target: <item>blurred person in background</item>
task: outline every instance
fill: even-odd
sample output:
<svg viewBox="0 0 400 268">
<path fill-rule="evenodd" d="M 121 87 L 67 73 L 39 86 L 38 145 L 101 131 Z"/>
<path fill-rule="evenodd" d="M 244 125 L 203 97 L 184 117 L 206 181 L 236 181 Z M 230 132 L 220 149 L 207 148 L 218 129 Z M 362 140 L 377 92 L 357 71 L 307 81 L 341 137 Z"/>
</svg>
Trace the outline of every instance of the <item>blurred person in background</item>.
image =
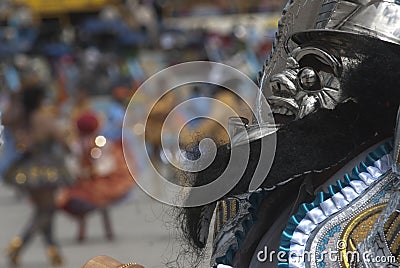
<svg viewBox="0 0 400 268">
<path fill-rule="evenodd" d="M 70 109 L 69 114 L 71 122 L 71 125 L 75 125 L 76 122 L 79 117 L 83 114 L 87 112 L 93 112 L 91 100 L 89 94 L 91 87 L 88 81 L 81 81 L 78 86 L 77 90 L 73 96 L 72 97 L 71 104 L 70 102 L 71 107 L 67 107 Z"/>
<path fill-rule="evenodd" d="M 178 101 L 176 94 L 171 92 L 166 94 L 161 98 L 158 101 L 153 107 L 149 115 L 146 123 L 145 138 L 146 142 L 149 147 L 150 151 L 150 156 L 154 162 L 159 163 L 161 160 L 162 147 L 161 138 L 163 127 L 168 128 L 174 126 L 163 126 L 165 120 L 172 110 L 177 105 Z M 176 118 L 175 122 L 183 121 L 183 118 Z M 166 131 L 164 135 L 167 135 L 168 130 L 163 130 Z"/>
<path fill-rule="evenodd" d="M 28 7 L 24 6 L 17 7 L 14 12 L 9 16 L 7 24 L 8 24 L 8 41 L 17 51 L 22 52 L 26 52 L 30 50 L 33 46 L 37 38 L 38 34 L 38 30 L 35 24 L 32 11 Z"/>
<path fill-rule="evenodd" d="M 138 159 L 136 158 L 132 149 L 134 145 L 135 146 L 130 138 L 126 138 L 125 143 L 126 143 L 125 150 L 123 149 L 122 136 L 123 123 L 125 114 L 126 108 L 132 95 L 133 95 L 134 91 L 124 86 L 116 86 L 112 91 L 111 100 L 106 111 L 104 115 L 105 119 L 104 124 L 100 132 L 104 137 L 106 141 L 112 144 L 119 155 L 123 155 L 126 159 L 132 163 L 137 163 Z M 135 172 L 138 167 L 136 164 L 134 170 L 130 170 L 130 172 Z"/>
<path fill-rule="evenodd" d="M 133 185 L 133 181 L 130 176 L 129 170 L 125 164 L 123 153 L 119 144 L 98 135 L 100 124 L 96 114 L 88 111 L 82 114 L 77 118 L 76 125 L 78 133 L 74 152 L 78 160 L 79 168 L 79 175 L 75 184 L 71 187 L 63 189 L 60 193 L 57 200 L 58 207 L 62 209 L 77 219 L 79 227 L 77 239 L 80 243 L 86 239 L 86 218 L 92 211 L 101 211 L 103 222 L 105 235 L 108 240 L 112 240 L 114 237 L 109 214 L 109 206 L 123 199 L 130 191 Z"/>
<path fill-rule="evenodd" d="M 19 265 L 20 254 L 36 233 L 40 232 L 43 236 L 47 247 L 47 252 L 52 265 L 56 266 L 61 265 L 63 261 L 53 234 L 53 223 L 56 210 L 55 197 L 57 189 L 62 185 L 69 183 L 70 177 L 64 165 L 63 154 L 68 148 L 64 138 L 64 133 L 57 124 L 56 117 L 54 110 L 44 104 L 45 95 L 44 88 L 36 83 L 23 88 L 15 97 L 4 114 L 3 123 L 11 132 L 16 144 L 16 148 L 21 156 L 13 163 L 5 174 L 5 181 L 10 184 L 26 192 L 33 204 L 33 214 L 19 237 L 14 238 L 6 249 L 11 265 L 15 266 Z"/>
<path fill-rule="evenodd" d="M 158 28 L 160 24 L 159 23 L 156 9 L 152 2 L 143 0 L 127 0 L 126 5 L 128 10 L 134 18 L 140 29 L 147 37 L 150 41 L 150 44 L 154 45 L 158 44 L 157 43 L 159 32 Z"/>
<path fill-rule="evenodd" d="M 81 80 L 77 84 L 73 91 L 64 102 L 60 103 L 60 121 L 66 126 L 68 131 L 67 135 L 72 151 L 67 157 L 67 166 L 71 174 L 76 178 L 79 174 L 76 167 L 77 165 L 77 160 L 73 151 L 74 141 L 77 140 L 78 132 L 76 126 L 77 119 L 83 114 L 87 112 L 94 113 L 92 102 L 91 98 L 89 93 L 91 88 L 89 83 Z"/>
<path fill-rule="evenodd" d="M 205 138 L 210 138 L 218 145 L 224 144 L 229 142 L 229 136 L 226 128 L 228 125 L 228 120 L 231 115 L 228 110 L 224 109 L 224 107 L 218 102 L 220 102 L 224 103 L 227 107 L 229 107 L 238 114 L 244 115 L 248 115 L 249 111 L 248 106 L 246 111 L 246 104 L 234 93 L 229 90 L 223 89 L 225 88 L 218 87 L 213 100 L 217 100 L 217 102 L 212 102 L 211 107 L 209 107 L 209 118 L 212 118 L 213 120 L 206 118 L 201 119 L 199 123 L 195 127 L 193 130 L 196 135 L 185 135 L 190 140 L 186 140 L 186 144 L 196 144 Z"/>
<path fill-rule="evenodd" d="M 17 145 L 12 132 L 8 127 L 4 127 L 4 128 L 1 134 L 5 144 L 2 144 L 0 152 L 0 171 L 1 181 L 3 181 L 6 172 L 9 170 L 10 166 L 18 160 L 19 160 L 22 154 L 16 148 Z M 3 112 L 5 107 L 9 107 L 12 104 L 16 103 L 17 94 L 2 94 L 1 96 L 2 102 L 1 107 Z M 19 193 L 19 189 L 16 189 L 17 197 L 20 197 Z M 3 117 L 4 119 L 4 114 Z"/>
<path fill-rule="evenodd" d="M 111 102 L 107 111 L 106 116 L 106 123 L 103 130 L 102 129 L 102 134 L 108 139 L 121 143 L 122 141 L 122 129 L 126 106 L 129 98 L 133 93 L 130 89 L 122 86 L 118 86 L 112 90 L 112 95 Z"/>
</svg>

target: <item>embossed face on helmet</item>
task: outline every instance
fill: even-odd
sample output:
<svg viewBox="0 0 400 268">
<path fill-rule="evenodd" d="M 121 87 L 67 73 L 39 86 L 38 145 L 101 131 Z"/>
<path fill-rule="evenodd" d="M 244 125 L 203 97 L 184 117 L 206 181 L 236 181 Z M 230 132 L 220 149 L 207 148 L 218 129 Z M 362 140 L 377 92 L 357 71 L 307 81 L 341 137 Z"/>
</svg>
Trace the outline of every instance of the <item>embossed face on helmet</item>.
<svg viewBox="0 0 400 268">
<path fill-rule="evenodd" d="M 290 20 L 283 20 L 287 25 L 280 25 L 279 40 L 275 42 L 278 46 L 274 54 L 279 54 L 274 59 L 273 65 L 282 70 L 281 60 L 287 62 L 286 69 L 268 78 L 269 82 L 268 89 L 272 89 L 273 95 L 269 100 L 275 114 L 294 115 L 297 120 L 321 108 L 334 109 L 338 103 L 346 101 L 348 97 L 343 91 L 342 78 L 346 73 L 346 68 L 354 68 L 357 64 L 357 56 L 366 52 L 374 51 L 376 45 L 380 46 L 384 43 L 389 47 L 400 46 L 400 5 L 398 0 L 337 0 L 335 1 L 321 1 L 317 17 L 312 16 L 316 9 L 310 8 L 302 10 L 300 5 L 293 5 L 289 11 Z M 311 17 L 313 21 L 313 26 L 305 25 L 305 29 L 295 30 L 303 22 L 310 22 L 303 17 Z M 270 70 L 270 74 L 276 73 Z"/>
<path fill-rule="evenodd" d="M 300 119 L 320 108 L 329 109 L 334 109 L 338 104 L 347 100 L 348 98 L 341 88 L 340 83 L 340 79 L 344 68 L 341 57 L 336 56 L 328 50 L 312 46 L 307 46 L 303 47 L 298 47 L 291 51 L 287 60 L 286 69 L 279 73 L 272 76 L 270 80 L 270 85 L 272 90 L 273 96 L 269 97 L 268 100 L 274 113 L 283 115 L 292 116 L 296 119 Z"/>
</svg>

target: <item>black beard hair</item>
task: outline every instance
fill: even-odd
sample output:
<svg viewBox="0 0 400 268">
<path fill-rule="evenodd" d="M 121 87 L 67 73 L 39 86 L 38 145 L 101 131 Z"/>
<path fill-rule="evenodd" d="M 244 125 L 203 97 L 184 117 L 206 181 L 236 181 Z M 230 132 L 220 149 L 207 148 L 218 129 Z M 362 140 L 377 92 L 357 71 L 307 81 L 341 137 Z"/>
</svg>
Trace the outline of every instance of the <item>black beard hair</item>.
<svg viewBox="0 0 400 268">
<path fill-rule="evenodd" d="M 374 51 L 369 51 L 363 61 L 342 78 L 342 88 L 353 99 L 339 105 L 333 110 L 321 109 L 303 119 L 291 122 L 277 131 L 277 143 L 276 152 L 273 164 L 261 187 L 268 188 L 288 179 L 302 180 L 305 173 L 320 173 L 333 167 L 341 166 L 353 157 L 363 149 L 374 144 L 379 141 L 392 136 L 398 107 L 400 100 L 400 53 L 382 43 L 382 47 L 376 47 Z M 192 247 L 198 252 L 205 248 L 206 241 L 198 240 L 199 228 L 208 228 L 209 226 L 200 226 L 201 212 L 203 207 L 181 209 L 178 219 L 180 228 L 190 247 Z M 207 169 L 195 174 L 195 180 L 191 182 L 195 186 L 207 184 L 220 176 L 228 164 L 230 153 L 229 147 L 225 145 L 218 148 L 217 155 L 214 161 Z M 256 140 L 250 143 L 250 158 L 245 172 L 240 182 L 228 195 L 233 195 L 246 192 L 258 162 L 261 140 Z M 189 179 L 194 174 L 186 174 Z M 282 192 L 285 186 L 280 186 Z"/>
</svg>

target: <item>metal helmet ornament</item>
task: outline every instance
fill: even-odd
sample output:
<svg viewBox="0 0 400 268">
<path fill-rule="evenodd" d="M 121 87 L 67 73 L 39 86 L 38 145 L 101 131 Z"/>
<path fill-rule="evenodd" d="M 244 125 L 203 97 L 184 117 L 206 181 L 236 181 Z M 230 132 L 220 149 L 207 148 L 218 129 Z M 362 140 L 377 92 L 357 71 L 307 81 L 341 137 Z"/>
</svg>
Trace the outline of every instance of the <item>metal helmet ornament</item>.
<svg viewBox="0 0 400 268">
<path fill-rule="evenodd" d="M 400 45 L 400 1 L 396 0 L 355 0 L 351 1 L 347 0 L 324 0 L 315 23 L 315 29 L 299 32 L 292 35 L 291 39 L 296 43 L 300 45 L 309 42 L 328 42 L 343 48 L 354 48 L 354 41 L 358 43 L 367 41 L 367 45 L 372 42 L 383 41 L 397 45 Z"/>
<path fill-rule="evenodd" d="M 284 9 L 280 20 L 278 24 L 278 30 L 276 33 L 272 51 L 258 78 L 260 87 L 259 94 L 255 109 L 256 114 L 255 117 L 260 120 L 242 120 L 243 124 L 238 124 L 239 118 L 230 121 L 233 122 L 229 128 L 233 135 L 231 142 L 231 146 L 237 146 L 258 139 L 276 132 L 278 125 L 270 125 L 270 110 L 265 110 L 264 97 L 269 98 L 272 94 L 269 79 L 274 75 L 282 71 L 286 68 L 286 62 L 289 56 L 286 49 L 286 43 L 288 39 L 293 33 L 310 29 L 313 25 L 323 0 L 289 0 Z"/>
<path fill-rule="evenodd" d="M 352 99 L 341 87 L 341 78 L 361 59 L 364 52 L 375 48 L 378 43 L 397 49 L 400 44 L 400 0 L 301 0 L 297 1 L 289 0 L 283 12 L 273 46 L 273 50 L 259 78 L 259 100 L 256 108 L 257 118 L 267 117 L 268 110 L 264 112 L 261 99 L 265 96 L 270 104 L 277 126 L 292 120 L 301 119 L 319 109 L 333 109 L 339 104 Z M 271 126 L 260 124 L 246 126 L 249 139 L 253 140 L 258 139 L 271 133 Z M 233 145 L 242 143 L 245 135 L 242 130 L 232 140 Z"/>
<path fill-rule="evenodd" d="M 289 0 L 283 10 L 281 18 L 278 23 L 278 29 L 275 36 L 271 53 L 259 75 L 259 82 L 262 93 L 267 97 L 271 95 L 271 91 L 269 85 L 269 81 L 270 77 L 286 68 L 286 63 L 289 56 L 286 47 L 287 40 L 295 33 L 304 31 L 313 28 L 313 27 L 323 0 L 298 0 L 300 1 Z"/>
<path fill-rule="evenodd" d="M 324 0 L 320 5 L 317 15 L 311 28 L 294 32 L 285 39 L 284 46 L 287 57 L 285 58 L 286 67 L 272 74 L 271 67 L 266 68 L 269 73 L 264 72 L 261 87 L 262 91 L 267 97 L 274 113 L 284 115 L 294 115 L 294 119 L 300 119 L 321 108 L 328 109 L 333 109 L 340 103 L 347 102 L 350 98 L 341 86 L 341 79 L 345 73 L 361 60 L 366 51 L 373 51 L 378 44 L 390 48 L 397 49 L 400 44 L 400 3 L 395 0 Z M 282 48 L 282 43 L 277 51 L 281 54 Z M 272 96 L 267 95 L 271 90 Z M 297 16 L 307 15 L 303 13 Z"/>
</svg>

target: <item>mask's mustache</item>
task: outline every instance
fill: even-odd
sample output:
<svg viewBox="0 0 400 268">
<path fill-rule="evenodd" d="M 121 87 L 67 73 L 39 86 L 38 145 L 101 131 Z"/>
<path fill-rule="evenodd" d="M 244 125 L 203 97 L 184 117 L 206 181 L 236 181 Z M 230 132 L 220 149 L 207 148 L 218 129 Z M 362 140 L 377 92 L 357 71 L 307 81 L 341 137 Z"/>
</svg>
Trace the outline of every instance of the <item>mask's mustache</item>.
<svg viewBox="0 0 400 268">
<path fill-rule="evenodd" d="M 351 102 L 339 105 L 336 110 L 320 110 L 319 112 L 312 114 L 301 120 L 291 122 L 277 131 L 277 144 L 275 158 L 271 169 L 262 186 L 267 188 L 272 187 L 283 181 L 298 174 L 314 170 L 320 170 L 330 166 L 336 163 L 347 156 L 351 152 L 355 150 L 358 145 L 365 142 L 374 135 L 378 131 L 372 123 L 367 124 L 368 118 L 362 118 L 358 104 Z M 196 178 L 194 186 L 204 185 L 213 181 L 219 177 L 224 171 L 228 164 L 230 157 L 230 147 L 225 145 L 218 148 L 215 159 L 211 165 L 202 171 L 195 174 Z M 240 182 L 231 193 L 234 194 L 245 192 L 253 174 L 257 166 L 261 150 L 261 139 L 250 142 L 250 157 L 244 174 Z"/>
</svg>

